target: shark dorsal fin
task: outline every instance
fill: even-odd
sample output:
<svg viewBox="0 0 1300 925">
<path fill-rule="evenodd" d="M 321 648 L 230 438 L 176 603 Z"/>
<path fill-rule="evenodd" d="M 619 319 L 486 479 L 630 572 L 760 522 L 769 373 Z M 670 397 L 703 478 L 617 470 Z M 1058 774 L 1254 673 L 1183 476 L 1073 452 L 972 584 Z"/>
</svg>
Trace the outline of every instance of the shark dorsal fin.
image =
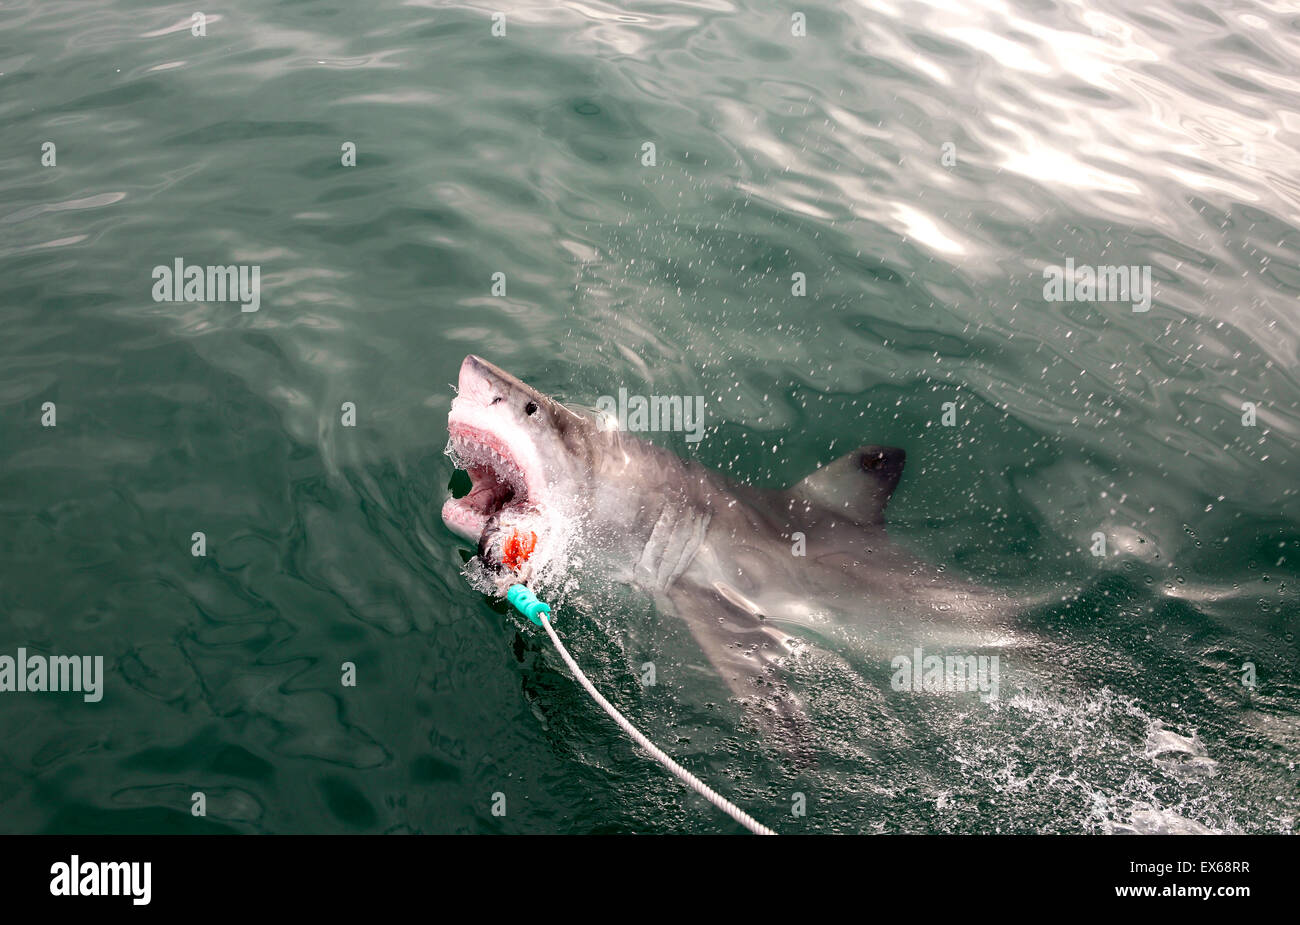
<svg viewBox="0 0 1300 925">
<path fill-rule="evenodd" d="M 900 479 L 904 466 L 905 452 L 899 448 L 867 444 L 819 469 L 791 488 L 788 493 L 792 499 L 812 504 L 865 525 L 882 524 L 885 507 Z"/>
</svg>

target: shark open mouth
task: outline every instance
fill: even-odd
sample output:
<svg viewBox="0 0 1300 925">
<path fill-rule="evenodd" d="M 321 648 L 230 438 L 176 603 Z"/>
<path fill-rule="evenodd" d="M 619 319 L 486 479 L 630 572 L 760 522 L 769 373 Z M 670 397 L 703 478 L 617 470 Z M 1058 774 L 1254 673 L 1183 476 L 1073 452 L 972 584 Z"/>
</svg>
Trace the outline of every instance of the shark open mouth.
<svg viewBox="0 0 1300 925">
<path fill-rule="evenodd" d="M 450 438 L 447 451 L 457 468 L 464 469 L 471 479 L 471 490 L 464 497 L 448 499 L 443 508 L 443 519 L 468 538 L 478 539 L 490 520 L 504 511 L 529 508 L 533 503 L 525 470 L 506 444 L 490 433 L 463 425 L 449 427 Z"/>
</svg>

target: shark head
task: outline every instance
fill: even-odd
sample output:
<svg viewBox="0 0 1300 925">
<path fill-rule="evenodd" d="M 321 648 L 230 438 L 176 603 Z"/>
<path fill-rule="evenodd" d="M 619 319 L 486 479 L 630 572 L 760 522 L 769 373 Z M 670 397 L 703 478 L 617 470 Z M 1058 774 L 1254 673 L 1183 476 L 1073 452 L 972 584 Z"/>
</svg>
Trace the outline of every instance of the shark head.
<svg viewBox="0 0 1300 925">
<path fill-rule="evenodd" d="M 573 411 L 483 359 L 470 354 L 461 365 L 457 392 L 448 417 L 448 452 L 458 467 L 467 470 L 473 486 L 463 498 L 448 498 L 441 512 L 447 528 L 468 541 L 479 542 L 488 526 L 508 520 L 516 524 L 531 520 L 544 531 L 545 520 L 562 515 L 563 500 L 580 496 L 590 476 L 590 460 L 597 429 L 594 421 Z"/>
</svg>

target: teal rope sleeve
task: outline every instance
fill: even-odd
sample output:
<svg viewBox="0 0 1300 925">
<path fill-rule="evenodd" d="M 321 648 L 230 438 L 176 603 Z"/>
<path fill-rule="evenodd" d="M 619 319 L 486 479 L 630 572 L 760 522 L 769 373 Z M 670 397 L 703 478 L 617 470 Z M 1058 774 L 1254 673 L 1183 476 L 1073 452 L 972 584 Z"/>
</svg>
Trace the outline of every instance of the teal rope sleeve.
<svg viewBox="0 0 1300 925">
<path fill-rule="evenodd" d="M 506 596 L 508 601 L 521 613 L 539 627 L 543 625 L 541 618 L 542 614 L 550 615 L 551 609 L 549 605 L 537 599 L 531 590 L 524 585 L 516 583 L 509 588 Z"/>
</svg>

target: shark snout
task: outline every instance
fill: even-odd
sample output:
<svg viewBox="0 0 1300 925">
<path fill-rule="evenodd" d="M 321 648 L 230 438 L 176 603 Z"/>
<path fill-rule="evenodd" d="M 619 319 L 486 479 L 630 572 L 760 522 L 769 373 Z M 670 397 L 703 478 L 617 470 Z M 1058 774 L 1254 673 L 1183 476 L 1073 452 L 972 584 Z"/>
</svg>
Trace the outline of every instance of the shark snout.
<svg viewBox="0 0 1300 925">
<path fill-rule="evenodd" d="M 461 378 L 471 377 L 485 378 L 489 372 L 501 373 L 497 367 L 480 357 L 471 354 L 466 356 L 462 363 L 460 374 Z"/>
<path fill-rule="evenodd" d="M 458 394 L 463 397 L 470 398 L 482 398 L 492 389 L 491 376 L 492 372 L 500 372 L 488 362 L 474 355 L 467 355 L 464 359 L 460 369 L 458 381 Z"/>
<path fill-rule="evenodd" d="M 529 398 L 544 402 L 545 397 L 514 376 L 483 358 L 472 354 L 466 356 L 461 365 L 458 383 L 458 396 L 483 404 L 490 404 L 494 399 Z"/>
</svg>

